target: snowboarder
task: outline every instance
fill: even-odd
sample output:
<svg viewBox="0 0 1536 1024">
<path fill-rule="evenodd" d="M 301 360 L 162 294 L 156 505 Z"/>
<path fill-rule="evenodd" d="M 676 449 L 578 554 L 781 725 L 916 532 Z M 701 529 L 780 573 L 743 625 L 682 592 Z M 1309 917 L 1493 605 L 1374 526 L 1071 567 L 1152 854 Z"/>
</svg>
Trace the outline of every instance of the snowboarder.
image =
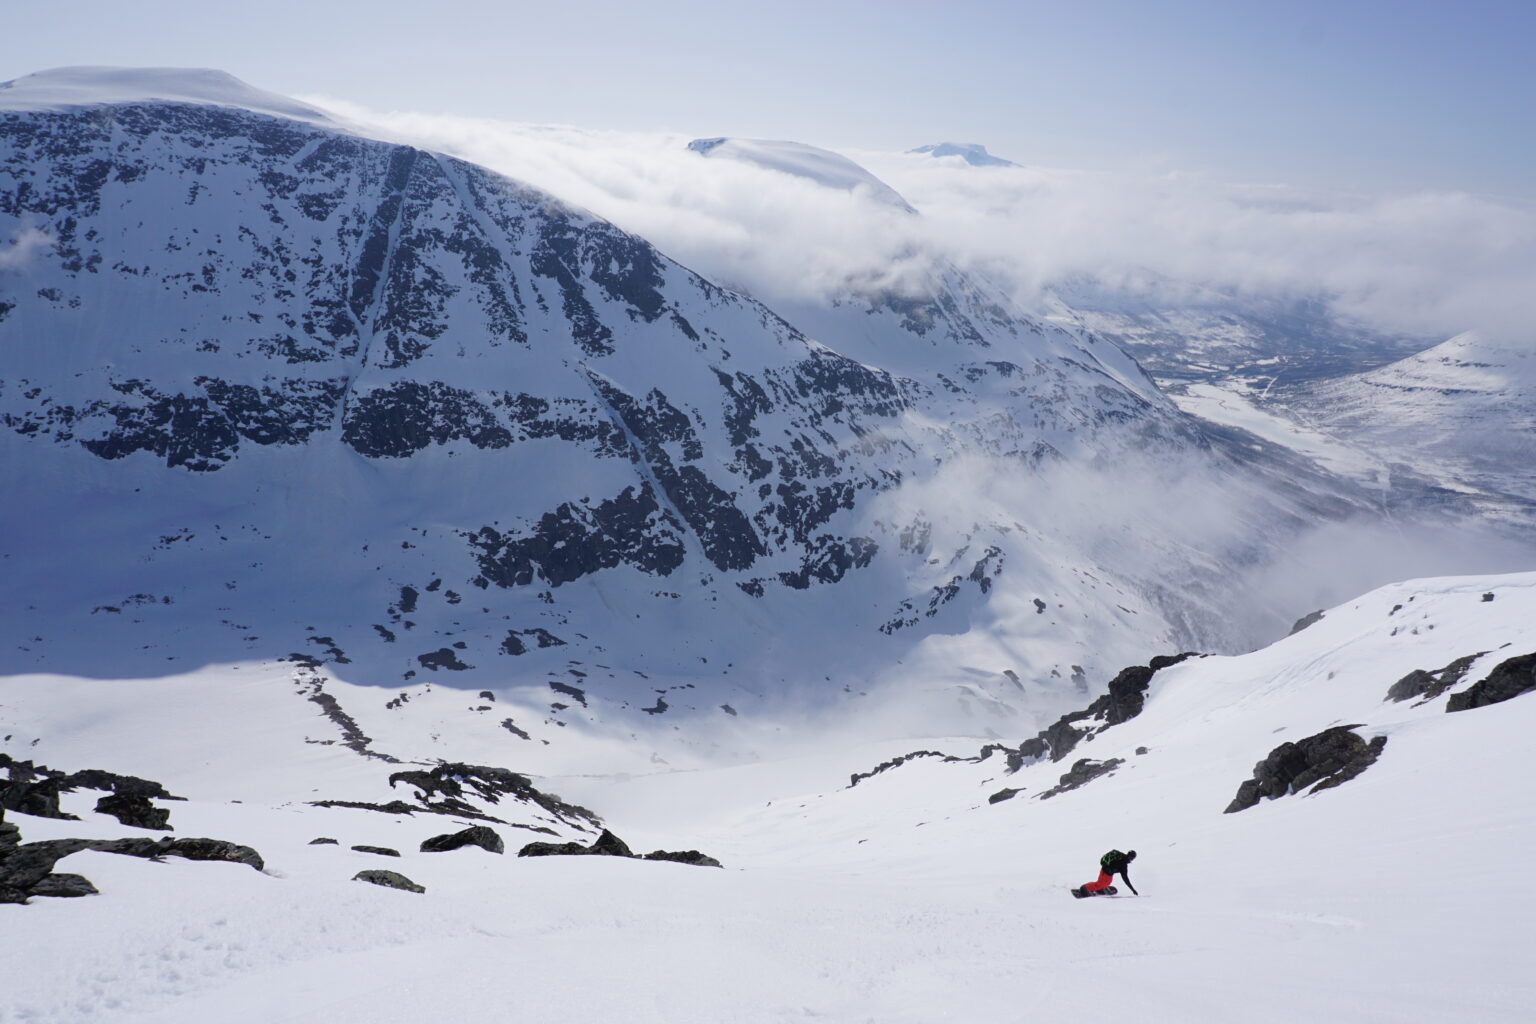
<svg viewBox="0 0 1536 1024">
<path fill-rule="evenodd" d="M 1101 871 L 1097 880 L 1084 885 L 1079 889 L 1073 890 L 1073 895 L 1080 897 L 1096 895 L 1107 890 L 1110 895 L 1116 892 L 1111 884 L 1115 875 L 1119 874 L 1133 894 L 1140 895 L 1130 881 L 1128 874 L 1129 863 L 1136 858 L 1137 854 L 1134 850 L 1123 853 L 1117 850 L 1111 850 L 1100 858 Z"/>
</svg>

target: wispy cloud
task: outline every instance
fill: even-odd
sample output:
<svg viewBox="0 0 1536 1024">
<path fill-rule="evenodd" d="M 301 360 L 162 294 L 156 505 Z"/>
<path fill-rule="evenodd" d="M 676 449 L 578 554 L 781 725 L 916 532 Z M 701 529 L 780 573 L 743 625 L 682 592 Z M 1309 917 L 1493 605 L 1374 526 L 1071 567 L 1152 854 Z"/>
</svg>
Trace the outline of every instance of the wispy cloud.
<svg viewBox="0 0 1536 1024">
<path fill-rule="evenodd" d="M 593 131 L 414 113 L 377 113 L 335 100 L 319 100 L 376 132 L 463 157 L 554 193 L 649 239 L 675 258 L 716 279 L 766 297 L 825 297 L 860 281 L 864 287 L 916 289 L 936 257 L 984 271 L 1028 302 L 1059 282 L 1091 279 L 1101 286 L 1176 305 L 1219 294 L 1323 298 L 1344 316 L 1388 330 L 1445 336 L 1471 328 L 1499 337 L 1529 339 L 1536 310 L 1536 210 L 1462 193 L 1344 196 L 1269 185 L 1236 185 L 1184 174 L 1108 174 L 1044 168 L 977 168 L 922 156 L 860 152 L 846 153 L 890 184 L 924 214 L 910 218 L 884 204 L 766 168 L 691 153 L 685 136 Z"/>
</svg>

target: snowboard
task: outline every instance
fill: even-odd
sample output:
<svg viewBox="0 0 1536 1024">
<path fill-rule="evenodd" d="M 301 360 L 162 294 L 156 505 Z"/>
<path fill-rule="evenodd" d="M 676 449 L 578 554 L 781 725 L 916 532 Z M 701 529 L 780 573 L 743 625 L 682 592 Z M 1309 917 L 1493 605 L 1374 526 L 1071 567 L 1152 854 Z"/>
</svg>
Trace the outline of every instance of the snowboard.
<svg viewBox="0 0 1536 1024">
<path fill-rule="evenodd" d="M 1080 899 L 1095 896 L 1110 896 L 1118 894 L 1117 888 L 1113 886 L 1109 886 L 1096 892 L 1089 892 L 1080 887 L 1074 888 L 1070 890 L 1073 896 Z"/>
</svg>

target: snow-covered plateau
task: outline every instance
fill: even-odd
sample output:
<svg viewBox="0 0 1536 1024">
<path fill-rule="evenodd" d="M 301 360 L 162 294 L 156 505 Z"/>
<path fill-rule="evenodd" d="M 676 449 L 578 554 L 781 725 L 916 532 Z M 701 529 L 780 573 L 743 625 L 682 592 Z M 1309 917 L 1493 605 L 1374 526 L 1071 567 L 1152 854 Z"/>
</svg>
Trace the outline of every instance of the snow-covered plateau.
<svg viewBox="0 0 1536 1024">
<path fill-rule="evenodd" d="M 1535 898 L 1510 880 L 1536 837 L 1526 740 L 1536 721 L 1536 576 L 1530 563 L 1528 359 L 1470 334 L 1421 352 L 1288 307 L 1170 311 L 1072 304 L 1067 291 L 1030 310 L 986 277 L 926 251 L 903 256 L 904 291 L 850 278 L 816 295 L 713 280 L 549 190 L 206 71 L 70 68 L 0 84 L 0 967 L 2 1024 L 620 1019 L 661 1024 L 788 1021 L 1528 1021 L 1536 989 L 1525 963 Z M 866 203 L 892 224 L 925 216 L 856 162 L 808 145 L 720 137 L 676 147 L 701 173 L 789 183 L 818 203 Z M 1488 530 L 1495 569 L 1390 583 L 1351 568 L 1384 535 L 1394 569 L 1424 540 Z M 1139 852 L 1117 896 L 1073 899 L 1110 848 Z M 983 158 L 981 146 L 925 147 L 962 171 Z M 1295 384 L 1262 379 L 1272 359 Z"/>
</svg>

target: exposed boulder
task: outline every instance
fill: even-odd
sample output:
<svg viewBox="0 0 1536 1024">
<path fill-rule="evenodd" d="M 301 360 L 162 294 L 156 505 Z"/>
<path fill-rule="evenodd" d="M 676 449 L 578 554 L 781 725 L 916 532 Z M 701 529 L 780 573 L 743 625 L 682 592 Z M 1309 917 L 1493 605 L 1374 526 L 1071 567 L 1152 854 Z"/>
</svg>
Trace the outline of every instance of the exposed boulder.
<svg viewBox="0 0 1536 1024">
<path fill-rule="evenodd" d="M 99 890 L 87 879 L 77 874 L 55 873 L 47 876 L 32 887 L 30 892 L 31 896 L 69 898 L 98 894 Z"/>
<path fill-rule="evenodd" d="M 310 841 L 309 845 L 339 845 L 338 840 L 330 837 L 319 837 Z"/>
<path fill-rule="evenodd" d="M 1536 652 L 1503 661 L 1484 679 L 1474 684 L 1463 692 L 1452 695 L 1447 704 L 1446 712 L 1455 712 L 1499 703 L 1536 689 Z"/>
<path fill-rule="evenodd" d="M 1368 742 L 1352 731 L 1360 726 L 1337 726 L 1295 742 L 1282 743 L 1255 765 L 1253 778 L 1242 783 L 1225 813 L 1233 813 L 1252 807 L 1264 798 L 1273 799 L 1310 788 L 1316 792 L 1339 785 L 1356 777 L 1377 760 L 1387 741 L 1386 736 L 1378 736 Z"/>
<path fill-rule="evenodd" d="M 13 768 L 11 781 L 0 785 L 0 808 L 35 816 L 63 820 L 79 820 L 78 816 L 64 812 L 60 808 L 60 796 L 63 786 L 60 778 L 50 777 L 35 781 L 17 780 L 17 774 Z"/>
<path fill-rule="evenodd" d="M 996 804 L 1011 799 L 1019 793 L 1023 791 L 1021 788 L 1004 788 L 989 796 L 988 801 L 989 804 Z"/>
<path fill-rule="evenodd" d="M 588 847 L 580 843 L 572 841 L 564 843 L 534 842 L 527 844 L 519 850 L 518 857 L 526 857 L 565 855 L 584 855 L 592 852 Z"/>
<path fill-rule="evenodd" d="M 1096 779 L 1112 773 L 1125 763 L 1122 758 L 1112 758 L 1106 761 L 1098 761 L 1088 758 L 1082 758 L 1075 762 L 1070 770 L 1059 778 L 1058 785 L 1038 795 L 1043 800 L 1078 788 Z"/>
<path fill-rule="evenodd" d="M 601 855 L 657 861 L 667 861 L 704 866 L 721 866 L 717 860 L 695 850 L 683 851 L 655 851 L 642 857 L 633 853 L 626 843 L 607 829 L 588 847 L 574 841 L 560 844 L 541 842 L 527 844 L 518 853 L 519 857 L 570 855 Z"/>
<path fill-rule="evenodd" d="M 171 794 L 158 782 L 133 776 L 119 774 L 99 769 L 87 769 L 64 775 L 63 781 L 66 790 L 77 788 L 104 790 L 122 795 L 171 800 L 182 800 L 186 799 Z"/>
<path fill-rule="evenodd" d="M 483 826 L 473 826 L 455 833 L 436 836 L 423 841 L 420 845 L 420 852 L 446 852 L 468 846 L 477 846 L 492 853 L 500 854 L 504 853 L 504 843 L 500 835 L 490 828 Z"/>
<path fill-rule="evenodd" d="M 169 810 L 154 806 L 147 796 L 115 793 L 98 800 L 95 808 L 97 812 L 113 816 L 122 824 L 134 827 L 170 831 Z"/>
<path fill-rule="evenodd" d="M 1386 699 L 1398 702 L 1420 697 L 1425 701 L 1434 699 L 1458 683 L 1484 651 L 1459 658 L 1440 669 L 1432 671 L 1414 670 L 1393 684 L 1387 691 Z"/>
<path fill-rule="evenodd" d="M 163 853 L 199 861 L 223 861 L 247 865 L 259 871 L 264 870 L 264 860 L 253 848 L 222 840 L 203 838 L 183 837 L 158 841 L 167 845 Z"/>
<path fill-rule="evenodd" d="M 20 761 L 0 752 L 0 767 L 6 770 L 9 781 L 0 783 L 0 809 L 10 809 L 35 816 L 66 820 L 79 820 L 77 816 L 60 810 L 60 795 L 80 789 L 107 790 L 115 795 L 103 800 L 118 810 L 108 810 L 98 804 L 97 810 L 118 817 L 125 825 L 168 830 L 168 811 L 155 808 L 148 802 L 151 797 L 175 800 L 183 799 L 171 794 L 158 782 L 97 769 L 87 769 L 68 774 L 28 761 Z M 158 816 L 165 817 L 161 824 L 142 824 L 134 818 L 151 821 Z M 127 814 L 129 818 L 119 816 L 119 810 Z"/>
<path fill-rule="evenodd" d="M 18 890 L 26 894 L 51 873 L 56 862 L 68 855 L 90 847 L 92 841 L 77 839 L 64 839 L 21 844 L 8 852 L 0 860 L 0 888 Z"/>
<path fill-rule="evenodd" d="M 1294 635 L 1309 627 L 1324 618 L 1325 610 L 1319 609 L 1302 617 L 1295 622 L 1290 630 L 1288 635 Z"/>
<path fill-rule="evenodd" d="M 415 893 L 425 893 L 425 887 L 419 885 L 400 873 L 388 870 L 370 869 L 359 872 L 353 876 L 353 880 L 368 882 L 372 884 Z"/>
<path fill-rule="evenodd" d="M 97 892 L 89 881 L 78 875 L 52 872 L 56 862 L 72 854 L 88 850 L 154 859 L 172 855 L 194 860 L 223 860 L 246 864 L 260 870 L 264 867 L 261 857 L 253 849 L 224 841 L 204 838 L 132 838 L 113 840 L 67 838 L 0 846 L 0 903 L 25 903 L 30 896 L 81 896 Z M 19 840 L 19 834 L 12 825 L 9 834 Z"/>
<path fill-rule="evenodd" d="M 645 855 L 642 859 L 650 861 L 667 861 L 698 866 L 704 866 L 723 867 L 719 861 L 696 850 L 686 851 L 655 851 Z"/>
<path fill-rule="evenodd" d="M 354 845 L 350 848 L 355 851 L 385 856 L 396 857 L 401 857 L 399 851 L 389 848 L 367 845 Z"/>
<path fill-rule="evenodd" d="M 592 845 L 589 850 L 590 854 L 628 857 L 635 856 L 627 844 L 609 830 L 604 829 L 600 836 Z"/>
</svg>

